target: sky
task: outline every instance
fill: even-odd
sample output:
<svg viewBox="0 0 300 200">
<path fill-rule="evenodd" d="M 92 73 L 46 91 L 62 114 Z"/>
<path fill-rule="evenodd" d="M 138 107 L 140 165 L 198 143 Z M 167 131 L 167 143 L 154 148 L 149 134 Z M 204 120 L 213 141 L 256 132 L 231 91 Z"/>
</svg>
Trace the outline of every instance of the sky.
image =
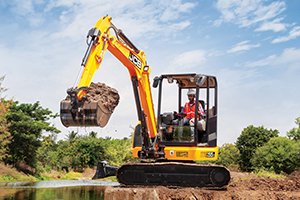
<svg viewBox="0 0 300 200">
<path fill-rule="evenodd" d="M 0 77 L 6 75 L 2 86 L 9 89 L 1 95 L 24 103 L 32 103 L 39 101 L 44 108 L 48 108 L 55 113 L 59 113 L 60 101 L 65 98 L 67 89 L 73 86 L 80 68 L 81 62 L 87 47 L 86 42 L 86 34 L 102 16 L 110 15 L 115 26 L 122 30 L 138 48 L 145 51 L 147 62 L 151 69 L 150 80 L 161 74 L 180 73 L 195 73 L 213 75 L 217 77 L 219 87 L 218 96 L 218 145 L 235 142 L 243 129 L 250 125 L 259 126 L 279 130 L 281 136 L 285 136 L 287 131 L 296 126 L 295 119 L 300 116 L 299 98 L 300 58 L 300 1 L 296 0 L 283 1 L 259 0 L 186 0 L 155 1 L 139 0 L 111 0 L 107 1 L 97 0 L 5 0 L 0 2 Z M 138 122 L 132 87 L 128 71 L 110 52 L 106 51 L 103 62 L 93 78 L 93 82 L 103 82 L 119 91 L 120 101 L 106 127 L 102 128 L 65 128 L 58 118 L 50 122 L 62 131 L 58 135 L 58 139 L 65 139 L 69 131 L 77 131 L 81 134 L 86 134 L 92 130 L 98 132 L 98 137 L 124 138 L 130 135 L 132 128 Z M 157 104 L 157 90 L 152 90 L 155 112 Z M 163 102 L 176 107 L 178 102 L 172 102 L 172 98 L 167 98 Z"/>
</svg>

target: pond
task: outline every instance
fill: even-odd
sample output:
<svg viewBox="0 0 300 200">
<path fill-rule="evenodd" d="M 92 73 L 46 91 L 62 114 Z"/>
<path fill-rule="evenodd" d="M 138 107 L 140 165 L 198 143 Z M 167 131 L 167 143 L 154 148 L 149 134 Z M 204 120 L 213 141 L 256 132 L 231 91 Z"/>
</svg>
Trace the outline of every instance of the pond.
<svg viewBox="0 0 300 200">
<path fill-rule="evenodd" d="M 107 186 L 116 186 L 120 184 L 116 182 L 103 181 L 85 180 L 62 180 L 60 181 L 51 181 L 29 182 L 20 182 L 0 183 L 0 199 L 11 200 L 66 200 L 70 199 L 75 200 L 83 200 L 81 199 L 90 200 L 104 200 L 104 191 Z"/>
</svg>

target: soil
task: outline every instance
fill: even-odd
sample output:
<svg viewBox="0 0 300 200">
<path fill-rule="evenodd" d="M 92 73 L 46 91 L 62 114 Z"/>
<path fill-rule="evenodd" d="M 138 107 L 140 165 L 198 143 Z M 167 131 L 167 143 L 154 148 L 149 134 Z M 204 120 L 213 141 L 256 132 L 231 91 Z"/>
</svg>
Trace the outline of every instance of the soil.
<svg viewBox="0 0 300 200">
<path fill-rule="evenodd" d="M 232 199 L 268 199 L 272 200 L 283 199 L 281 200 L 290 199 L 300 199 L 300 181 L 299 177 L 300 173 L 299 171 L 292 174 L 285 179 L 279 179 L 260 177 L 249 173 L 235 172 L 231 172 L 231 180 L 228 186 L 222 189 L 212 188 L 189 188 L 177 187 L 173 188 L 160 186 L 161 187 L 153 187 L 152 190 L 157 194 L 157 197 L 149 198 L 147 199 L 173 200 L 190 199 L 188 200 L 195 199 L 202 200 L 225 199 L 223 200 Z M 142 195 L 144 197 L 145 190 L 149 191 L 151 188 L 148 187 L 144 188 L 121 188 L 108 189 L 109 192 L 105 199 L 111 199 L 112 195 L 120 197 L 115 199 L 124 199 L 124 195 L 132 197 L 129 199 L 139 199 L 138 195 Z M 128 191 L 134 191 L 136 192 L 123 192 Z"/>
<path fill-rule="evenodd" d="M 98 82 L 99 83 L 93 83 L 94 82 L 91 83 L 86 95 L 88 103 L 92 101 L 101 101 L 101 102 L 104 106 L 110 110 L 112 110 L 118 105 L 120 97 L 117 90 L 106 85 L 106 84 Z M 70 100 L 70 96 L 68 95 L 65 100 Z"/>
</svg>

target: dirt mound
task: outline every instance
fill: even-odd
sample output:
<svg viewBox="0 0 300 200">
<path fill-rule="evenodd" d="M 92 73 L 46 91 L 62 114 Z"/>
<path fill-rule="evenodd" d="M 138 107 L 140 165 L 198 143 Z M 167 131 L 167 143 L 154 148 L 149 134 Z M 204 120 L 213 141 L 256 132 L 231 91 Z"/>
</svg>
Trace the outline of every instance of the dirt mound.
<svg viewBox="0 0 300 200">
<path fill-rule="evenodd" d="M 283 192 L 292 191 L 299 191 L 300 193 L 300 181 L 298 180 L 297 180 L 277 179 L 260 177 L 261 178 L 257 178 L 246 180 L 244 180 L 232 183 L 229 186 L 230 189 L 246 190 L 265 191 L 285 191 Z"/>
<path fill-rule="evenodd" d="M 296 180 L 300 180 L 300 171 L 294 171 L 293 173 L 287 176 L 288 179 L 298 181 Z"/>
<path fill-rule="evenodd" d="M 156 190 L 160 200 L 173 200 L 190 199 L 196 199 L 207 200 L 214 199 L 214 195 L 211 191 L 207 191 L 195 188 L 186 188 L 172 189 L 164 187 L 157 187 Z"/>
<path fill-rule="evenodd" d="M 278 179 L 261 177 L 257 178 L 254 174 L 238 172 L 231 172 L 232 179 L 229 185 L 221 189 L 212 188 L 170 187 L 165 187 L 161 186 L 157 187 L 147 187 L 136 187 L 126 188 L 122 187 L 110 189 L 110 193 L 105 195 L 105 199 L 126 199 L 130 192 L 132 199 L 143 199 L 141 198 L 134 198 L 145 193 L 154 190 L 158 197 L 148 198 L 149 199 L 172 200 L 182 200 L 186 199 L 191 200 L 215 200 L 219 199 L 226 200 L 236 199 L 251 200 L 258 199 L 275 200 L 284 200 L 288 199 L 293 200 L 300 199 L 300 179 Z M 291 177 L 298 177 L 299 173 L 295 173 Z"/>
<path fill-rule="evenodd" d="M 106 84 L 98 82 L 99 83 L 93 83 L 94 82 L 91 83 L 86 95 L 87 98 L 87 102 L 96 101 L 101 101 L 101 102 L 104 106 L 110 110 L 112 110 L 118 105 L 120 97 L 117 90 L 106 85 Z M 68 95 L 65 100 L 70 100 L 70 96 Z"/>
</svg>

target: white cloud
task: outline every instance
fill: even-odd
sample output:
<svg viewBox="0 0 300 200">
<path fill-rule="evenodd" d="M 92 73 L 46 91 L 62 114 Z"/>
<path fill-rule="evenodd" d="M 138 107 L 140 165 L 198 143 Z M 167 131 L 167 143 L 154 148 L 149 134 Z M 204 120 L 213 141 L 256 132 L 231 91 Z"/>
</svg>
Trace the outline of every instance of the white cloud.
<svg viewBox="0 0 300 200">
<path fill-rule="evenodd" d="M 42 24 L 44 21 L 42 14 L 37 11 L 36 12 L 35 6 L 37 6 L 41 4 L 43 2 L 39 0 L 28 0 L 24 1 L 20 0 L 13 0 L 7 3 L 7 4 L 12 6 L 10 7 L 12 12 L 16 15 L 21 17 L 22 19 L 23 20 L 28 21 L 31 26 L 36 27 Z"/>
<path fill-rule="evenodd" d="M 284 1 L 279 1 L 273 2 L 268 5 L 264 5 L 264 0 L 219 0 L 216 4 L 216 8 L 222 13 L 221 17 L 219 19 L 215 20 L 214 25 L 217 26 L 221 25 L 221 23 L 226 22 L 231 22 L 240 26 L 241 27 L 247 27 L 262 21 L 266 21 L 271 19 L 277 16 L 281 13 L 286 9 L 286 5 Z"/>
<path fill-rule="evenodd" d="M 267 58 L 252 62 L 248 62 L 246 65 L 246 66 L 251 67 L 270 66 L 285 66 L 288 64 L 290 64 L 300 62 L 300 49 L 292 48 L 286 48 L 288 49 L 284 49 L 283 53 L 280 55 L 272 55 L 268 57 Z"/>
<path fill-rule="evenodd" d="M 209 57 L 214 56 L 223 56 L 224 54 L 224 52 L 217 50 L 211 50 L 208 52 L 208 56 L 211 56 Z"/>
<path fill-rule="evenodd" d="M 289 40 L 294 39 L 300 36 L 300 26 L 295 26 L 289 33 L 289 35 L 285 36 L 279 37 L 273 40 L 271 43 L 277 43 L 289 41 Z"/>
<path fill-rule="evenodd" d="M 184 19 L 184 14 L 191 12 L 191 9 L 195 7 L 196 4 L 192 3 L 185 3 L 180 0 L 168 1 L 155 1 L 150 3 L 147 1 L 141 0 L 137 1 L 133 0 L 124 1 L 112 0 L 108 2 L 106 1 L 100 1 L 90 0 L 84 1 L 71 0 L 67 1 L 54 1 L 47 8 L 47 10 L 54 10 L 60 7 L 64 8 L 65 11 L 60 15 L 61 30 L 55 33 L 55 37 L 70 37 L 74 39 L 78 34 L 86 34 L 86 31 L 94 25 L 96 21 L 106 13 L 113 17 L 113 22 L 117 27 L 122 29 L 131 39 L 134 39 L 143 36 L 143 40 L 155 37 L 158 35 L 165 37 L 176 33 L 176 31 L 182 30 L 190 25 L 190 21 L 188 19 Z"/>
<path fill-rule="evenodd" d="M 205 63 L 206 61 L 206 51 L 202 50 L 203 49 L 199 49 L 197 50 L 189 51 L 181 54 L 177 56 L 174 60 L 172 64 L 172 68 L 173 70 L 180 69 L 187 69 L 195 67 Z"/>
<path fill-rule="evenodd" d="M 287 23 L 281 23 L 279 22 L 283 20 L 283 18 L 277 18 L 272 21 L 270 22 L 264 22 L 260 27 L 255 29 L 254 31 L 266 31 L 271 30 L 275 32 L 283 31 L 287 29 L 285 28 L 290 25 L 286 24 Z"/>
<path fill-rule="evenodd" d="M 160 1 L 160 4 L 167 9 L 164 10 L 164 11 L 161 16 L 161 20 L 164 21 L 164 22 L 178 19 L 180 15 L 180 13 L 188 12 L 196 5 L 193 3 L 188 3 L 190 2 L 185 3 L 181 3 L 181 0 L 174 0 L 172 1 Z"/>
<path fill-rule="evenodd" d="M 260 43 L 256 44 L 246 44 L 250 41 L 248 40 L 241 42 L 237 44 L 231 49 L 226 52 L 229 53 L 236 53 L 236 52 L 249 50 L 253 48 L 259 47 L 261 46 Z"/>
</svg>

